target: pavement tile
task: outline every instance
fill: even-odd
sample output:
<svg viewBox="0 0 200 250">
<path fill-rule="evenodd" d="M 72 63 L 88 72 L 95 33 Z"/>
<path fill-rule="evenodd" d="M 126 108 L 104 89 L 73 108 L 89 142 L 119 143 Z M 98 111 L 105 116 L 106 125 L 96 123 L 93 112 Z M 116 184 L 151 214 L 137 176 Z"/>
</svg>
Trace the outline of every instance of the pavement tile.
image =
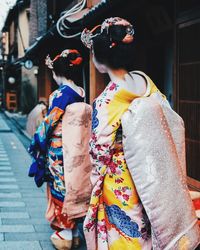
<svg viewBox="0 0 200 250">
<path fill-rule="evenodd" d="M 49 227 L 45 225 L 34 225 L 35 231 L 38 232 L 49 233 L 53 233 L 53 231 L 49 225 Z"/>
<path fill-rule="evenodd" d="M 1 170 L 1 166 L 10 166 L 10 162 L 4 161 L 0 161 L 0 168 Z"/>
<path fill-rule="evenodd" d="M 9 182 L 16 182 L 16 178 L 11 177 L 9 178 L 4 177 L 6 178 L 4 178 L 0 177 L 0 183 Z"/>
<path fill-rule="evenodd" d="M 25 219 L 21 218 L 17 218 L 13 217 L 14 218 L 8 218 L 6 219 L 2 218 L 2 224 L 5 225 L 45 225 L 46 228 L 48 228 L 44 230 L 47 231 L 48 231 L 50 226 L 49 227 L 49 223 L 42 215 L 41 218 L 29 218 Z"/>
<path fill-rule="evenodd" d="M 21 241 L 5 241 L 0 243 L 0 250 L 42 250 L 42 249 L 39 242 L 37 241 L 31 241 L 33 242 L 27 241 L 29 242 Z"/>
<path fill-rule="evenodd" d="M 35 192 L 31 193 L 22 193 L 22 197 L 25 198 L 31 198 L 44 197 L 44 194 L 40 192 Z"/>
<path fill-rule="evenodd" d="M 5 172 L 0 172 L 0 176 L 13 176 L 15 174 L 13 172 L 9 172 L 3 171 Z"/>
<path fill-rule="evenodd" d="M 2 171 L 6 170 L 4 171 L 12 170 L 11 167 L 4 167 L 0 166 L 0 171 Z M 3 173 L 4 172 L 2 172 L 2 173 Z"/>
<path fill-rule="evenodd" d="M 14 201 L 8 202 L 10 201 L 1 202 L 0 200 L 0 206 L 1 208 L 6 207 L 14 207 L 12 208 L 19 207 L 25 207 L 25 203 L 23 202 Z"/>
<path fill-rule="evenodd" d="M 13 222 L 17 220 L 22 221 L 22 219 L 26 219 L 30 218 L 28 213 L 26 212 L 14 212 L 16 213 L 10 212 L 0 212 L 0 218 L 2 219 L 2 223 L 5 224 L 7 223 L 3 223 L 4 219 L 12 219 L 11 221 Z"/>
<path fill-rule="evenodd" d="M 0 233 L 0 244 L 1 246 L 1 241 L 5 240 L 4 239 L 4 234 L 2 233 Z"/>
<path fill-rule="evenodd" d="M 45 202 L 46 204 L 46 199 L 44 198 L 39 197 L 35 197 L 34 199 L 27 198 L 23 198 L 22 201 L 26 203 L 27 206 L 31 206 L 32 208 L 37 207 L 41 208 L 40 209 L 42 208 L 42 210 L 46 209 L 47 204 L 46 206 Z"/>
<path fill-rule="evenodd" d="M 0 184 L 0 190 L 3 189 L 17 189 L 20 187 L 17 185 L 12 185 L 14 184 L 9 185 L 7 184 L 3 185 L 5 184 Z"/>
<path fill-rule="evenodd" d="M 3 233 L 30 233 L 35 232 L 34 227 L 31 225 L 0 225 L 0 232 Z"/>
<path fill-rule="evenodd" d="M 50 238 L 51 234 L 52 233 L 36 233 L 38 232 L 32 233 L 14 233 L 8 232 L 10 233 L 5 233 L 4 236 L 6 241 L 22 241 L 20 240 L 27 241 L 39 241 L 43 240 L 46 241 Z"/>
<path fill-rule="evenodd" d="M 0 198 L 21 198 L 22 197 L 21 193 L 16 192 L 12 192 L 8 193 L 4 192 L 5 193 L 0 193 Z"/>
<path fill-rule="evenodd" d="M 2 157 L 4 156 L 0 156 L 0 162 L 9 162 L 9 161 L 8 157 L 4 157 L 6 156 Z"/>
<path fill-rule="evenodd" d="M 55 249 L 51 243 L 50 241 L 40 241 L 40 244 L 42 248 L 42 250 L 55 250 Z"/>
<path fill-rule="evenodd" d="M 27 210 L 27 208 L 25 207 L 2 207 L 4 208 L 0 208 L 0 212 L 26 212 Z"/>
</svg>

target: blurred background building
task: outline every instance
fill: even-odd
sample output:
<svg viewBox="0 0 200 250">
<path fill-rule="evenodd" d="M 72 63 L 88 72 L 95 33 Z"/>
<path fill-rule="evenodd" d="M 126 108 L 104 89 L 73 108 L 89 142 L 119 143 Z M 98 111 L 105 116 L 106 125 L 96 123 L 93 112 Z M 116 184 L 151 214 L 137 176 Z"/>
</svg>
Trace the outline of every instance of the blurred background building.
<svg viewBox="0 0 200 250">
<path fill-rule="evenodd" d="M 80 36 L 70 37 L 78 33 L 85 27 L 89 28 L 98 24 L 108 17 L 113 16 L 120 16 L 128 19 L 133 23 L 136 31 L 136 41 L 137 51 L 133 68 L 146 72 L 154 81 L 159 88 L 167 97 L 175 111 L 179 113 L 184 119 L 186 128 L 187 161 L 188 173 L 188 181 L 190 185 L 200 190 L 200 63 L 200 0 L 106 0 L 102 1 L 88 0 L 85 5 L 85 9 L 61 23 L 60 28 L 62 35 L 58 31 L 56 25 L 61 15 L 72 8 L 76 4 L 84 1 L 78 0 L 17 0 L 16 4 L 9 12 L 1 33 L 1 58 L 0 62 L 1 72 L 1 83 L 0 88 L 4 107 L 12 111 L 21 111 L 28 114 L 40 98 L 47 101 L 50 93 L 57 87 L 44 64 L 44 59 L 48 53 L 52 58 L 66 48 L 78 48 L 85 58 L 85 65 L 80 79 L 86 91 L 86 101 L 91 102 L 103 90 L 108 81 L 107 77 L 100 74 L 96 71 L 90 57 L 89 51 L 82 46 Z"/>
</svg>

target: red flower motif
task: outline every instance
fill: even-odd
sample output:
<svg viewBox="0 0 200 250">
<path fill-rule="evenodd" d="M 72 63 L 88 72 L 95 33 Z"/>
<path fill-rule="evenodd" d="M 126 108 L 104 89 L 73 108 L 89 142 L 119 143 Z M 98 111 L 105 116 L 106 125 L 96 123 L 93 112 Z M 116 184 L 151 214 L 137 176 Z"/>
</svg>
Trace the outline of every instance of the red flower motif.
<svg viewBox="0 0 200 250">
<path fill-rule="evenodd" d="M 123 194 L 123 196 L 124 200 L 128 201 L 129 200 L 129 196 L 127 194 Z"/>
<path fill-rule="evenodd" d="M 106 228 L 105 225 L 101 225 L 99 229 L 99 231 L 106 233 L 104 232 L 106 232 Z"/>
<path fill-rule="evenodd" d="M 95 148 L 98 150 L 102 150 L 102 149 L 101 145 L 97 144 L 99 145 L 95 145 Z"/>
<path fill-rule="evenodd" d="M 99 161 L 104 162 L 105 161 L 105 157 L 103 156 L 99 156 Z"/>
<path fill-rule="evenodd" d="M 94 213 L 91 215 L 92 219 L 96 219 L 96 213 Z"/>
<path fill-rule="evenodd" d="M 113 84 L 109 87 L 109 91 L 110 89 L 111 91 L 115 89 L 116 88 L 116 84 L 115 83 L 111 83 Z"/>
<path fill-rule="evenodd" d="M 119 178 L 115 180 L 115 184 L 116 182 L 118 184 L 123 182 L 125 180 L 123 178 Z"/>
<path fill-rule="evenodd" d="M 96 190 L 95 195 L 95 196 L 99 196 L 101 192 L 101 190 L 100 189 Z"/>
<path fill-rule="evenodd" d="M 121 160 L 117 160 L 117 164 L 120 165 L 122 164 L 122 161 Z"/>
<path fill-rule="evenodd" d="M 96 154 L 92 151 L 90 151 L 90 154 L 95 161 L 97 158 Z"/>
<path fill-rule="evenodd" d="M 99 161 L 103 162 L 104 163 L 102 164 L 109 165 L 110 161 L 110 158 L 109 158 L 105 156 L 99 156 Z"/>
<path fill-rule="evenodd" d="M 94 140 L 95 143 L 97 140 L 96 134 L 94 133 L 92 133 L 91 139 Z"/>
<path fill-rule="evenodd" d="M 114 192 L 116 196 L 120 196 L 122 194 L 120 190 L 114 190 Z"/>
<path fill-rule="evenodd" d="M 111 171 L 111 173 L 115 174 L 116 172 L 116 168 L 118 167 L 116 163 L 112 162 L 109 164 L 109 167 Z"/>
<path fill-rule="evenodd" d="M 99 180 L 102 181 L 104 180 L 104 176 L 100 176 Z"/>
<path fill-rule="evenodd" d="M 122 192 L 124 192 L 129 188 L 126 186 L 124 187 L 122 187 Z"/>
<path fill-rule="evenodd" d="M 85 227 L 88 229 L 91 229 L 93 225 L 92 221 L 91 223 L 90 221 L 88 224 L 87 223 Z"/>
<path fill-rule="evenodd" d="M 93 213 L 96 213 L 98 209 L 96 206 L 92 208 Z"/>
</svg>

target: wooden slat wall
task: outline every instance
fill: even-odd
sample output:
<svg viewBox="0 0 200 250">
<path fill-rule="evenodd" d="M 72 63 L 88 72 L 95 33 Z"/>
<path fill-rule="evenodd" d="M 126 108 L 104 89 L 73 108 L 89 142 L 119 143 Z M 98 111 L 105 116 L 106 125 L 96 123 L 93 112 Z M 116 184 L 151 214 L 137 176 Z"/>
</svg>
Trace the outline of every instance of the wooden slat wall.
<svg viewBox="0 0 200 250">
<path fill-rule="evenodd" d="M 177 25 L 177 45 L 178 57 L 177 64 L 178 81 L 177 104 L 177 108 L 179 113 L 185 121 L 186 133 L 187 172 L 189 177 L 196 180 L 200 182 L 200 46 L 200 20 L 195 20 L 191 21 Z"/>
</svg>

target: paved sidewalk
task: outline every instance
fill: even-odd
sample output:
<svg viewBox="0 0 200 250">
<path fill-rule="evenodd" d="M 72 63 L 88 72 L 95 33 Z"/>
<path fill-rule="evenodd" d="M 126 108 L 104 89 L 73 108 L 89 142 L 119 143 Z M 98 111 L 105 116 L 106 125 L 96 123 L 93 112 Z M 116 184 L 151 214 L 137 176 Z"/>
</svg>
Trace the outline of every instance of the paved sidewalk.
<svg viewBox="0 0 200 250">
<path fill-rule="evenodd" d="M 8 126 L 0 114 L 0 132 L 10 132 L 11 130 Z"/>
<path fill-rule="evenodd" d="M 40 190 L 36 188 L 32 179 L 27 177 L 27 173 L 30 162 L 30 158 L 25 149 L 19 140 L 14 134 L 10 132 L 9 128 L 0 116 L 0 125 L 1 123 L 0 132 L 0 249 L 25 250 L 37 250 L 46 249 L 50 250 L 53 249 L 49 240 L 49 238 L 52 232 L 45 218 L 46 201 L 44 188 Z"/>
<path fill-rule="evenodd" d="M 45 218 L 46 202 L 45 191 L 45 187 L 37 189 L 32 178 L 27 177 L 28 167 L 31 162 L 30 158 L 26 150 L 14 133 L 10 129 L 4 121 L 2 116 L 0 113 L 0 249 L 11 250 L 50 250 L 54 249 L 49 240 L 52 231 L 48 223 Z"/>
<path fill-rule="evenodd" d="M 27 133 L 26 128 L 27 119 L 27 115 L 22 115 L 19 113 L 13 113 L 6 111 L 4 111 L 4 115 L 13 122 L 14 122 L 15 126 L 19 131 L 20 129 L 20 133 L 21 133 L 25 136 L 30 140 L 31 140 L 31 136 Z"/>
</svg>

